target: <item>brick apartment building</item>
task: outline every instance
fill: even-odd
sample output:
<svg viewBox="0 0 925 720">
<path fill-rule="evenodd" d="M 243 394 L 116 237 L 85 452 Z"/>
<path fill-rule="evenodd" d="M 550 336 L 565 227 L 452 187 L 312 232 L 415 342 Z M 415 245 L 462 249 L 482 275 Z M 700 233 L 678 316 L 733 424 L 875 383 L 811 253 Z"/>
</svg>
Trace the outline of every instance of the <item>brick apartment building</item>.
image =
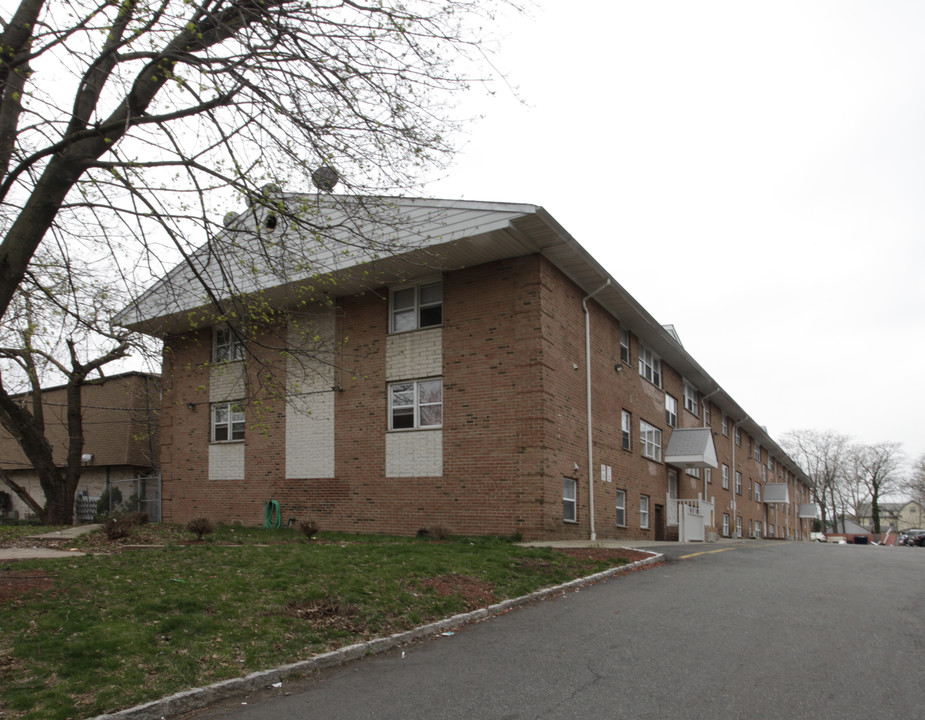
<svg viewBox="0 0 925 720">
<path fill-rule="evenodd" d="M 107 488 L 116 485 L 126 501 L 133 492 L 138 493 L 137 478 L 150 476 L 157 471 L 160 442 L 158 435 L 158 414 L 160 406 L 160 377 L 146 373 L 130 372 L 89 381 L 82 389 L 84 444 L 84 463 L 79 486 L 77 519 L 87 521 L 93 518 L 95 502 Z M 46 435 L 51 443 L 56 461 L 64 464 L 67 452 L 66 387 L 60 386 L 43 390 L 42 400 L 46 426 Z M 34 499 L 44 505 L 45 498 L 36 473 L 16 441 L 0 427 L 0 466 L 16 482 L 26 488 Z M 0 481 L 0 489 L 10 494 L 12 501 L 11 516 L 22 518 L 31 514 L 31 510 L 8 488 Z M 22 402 L 31 402 L 29 395 L 21 395 Z M 154 520 L 159 506 L 153 506 Z"/>
<path fill-rule="evenodd" d="M 213 317 L 188 267 L 176 268 L 123 313 L 123 324 L 165 339 L 161 452 L 164 521 L 182 522 L 197 516 L 252 525 L 262 523 L 266 501 L 278 501 L 283 518 L 313 519 L 325 530 L 408 534 L 439 524 L 458 534 L 518 534 L 527 539 L 609 538 L 702 539 L 710 534 L 808 539 L 811 514 L 807 476 L 753 418 L 686 352 L 673 328 L 660 325 L 543 209 L 534 205 L 394 199 L 385 204 L 391 217 L 378 228 L 371 219 L 356 234 L 388 239 L 400 250 L 362 249 L 343 253 L 260 207 L 227 219 L 225 231 L 194 257 L 197 274 L 217 278 L 216 258 L 233 259 L 224 275 L 242 294 L 260 331 L 243 339 L 235 325 Z M 352 213 L 337 206 L 346 199 L 280 194 L 279 208 L 314 207 L 333 234 L 344 232 Z M 284 258 L 302 258 L 295 270 L 279 271 Z M 258 250 L 256 236 L 272 239 L 270 250 Z M 249 312 L 226 313 L 237 322 Z"/>
</svg>

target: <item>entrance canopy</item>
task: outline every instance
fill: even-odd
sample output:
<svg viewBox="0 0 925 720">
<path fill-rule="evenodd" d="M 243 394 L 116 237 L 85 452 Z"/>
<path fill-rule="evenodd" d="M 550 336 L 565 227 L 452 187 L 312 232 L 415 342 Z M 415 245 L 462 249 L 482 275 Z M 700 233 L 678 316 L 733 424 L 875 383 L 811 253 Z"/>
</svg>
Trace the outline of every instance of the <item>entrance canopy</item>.
<svg viewBox="0 0 925 720">
<path fill-rule="evenodd" d="M 711 428 L 680 428 L 674 429 L 669 439 L 664 458 L 665 462 L 683 469 L 692 468 L 718 468 L 718 462 Z"/>
</svg>

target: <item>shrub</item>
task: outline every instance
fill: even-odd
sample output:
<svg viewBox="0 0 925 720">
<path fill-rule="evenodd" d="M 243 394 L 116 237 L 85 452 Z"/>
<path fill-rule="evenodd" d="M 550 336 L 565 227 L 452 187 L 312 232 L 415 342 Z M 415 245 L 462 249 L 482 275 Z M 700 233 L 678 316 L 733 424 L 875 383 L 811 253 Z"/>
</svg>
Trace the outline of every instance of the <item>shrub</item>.
<svg viewBox="0 0 925 720">
<path fill-rule="evenodd" d="M 204 517 L 191 519 L 187 525 L 187 529 L 191 532 L 197 535 L 197 540 L 202 541 L 205 534 L 210 534 L 214 531 L 214 527 L 211 521 Z"/>
<path fill-rule="evenodd" d="M 445 526 L 441 525 L 434 525 L 426 528 L 422 528 L 417 531 L 417 537 L 428 538 L 438 540 L 444 540 L 451 534 L 450 530 Z"/>
<path fill-rule="evenodd" d="M 149 521 L 148 513 L 141 511 L 127 512 L 124 515 L 120 516 L 122 521 L 132 526 L 139 526 L 147 524 Z"/>
<path fill-rule="evenodd" d="M 114 516 L 109 516 L 103 523 L 103 532 L 109 540 L 117 540 L 122 539 L 128 536 L 132 525 L 131 523 L 125 522 L 123 518 Z"/>
<path fill-rule="evenodd" d="M 299 522 L 299 528 L 304 535 L 308 538 L 313 537 L 318 531 L 318 525 L 313 521 L 309 520 Z"/>
</svg>

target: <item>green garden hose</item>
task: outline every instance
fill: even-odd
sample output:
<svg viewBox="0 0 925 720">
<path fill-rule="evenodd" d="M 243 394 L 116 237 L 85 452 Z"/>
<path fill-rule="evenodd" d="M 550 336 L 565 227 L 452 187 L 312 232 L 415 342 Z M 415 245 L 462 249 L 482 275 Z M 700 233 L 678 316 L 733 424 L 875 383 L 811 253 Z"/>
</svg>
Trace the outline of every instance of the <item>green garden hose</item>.
<svg viewBox="0 0 925 720">
<path fill-rule="evenodd" d="M 281 511 L 279 502 L 274 500 L 266 501 L 265 508 L 265 517 L 264 528 L 275 529 L 279 529 L 282 523 L 281 518 Z"/>
</svg>

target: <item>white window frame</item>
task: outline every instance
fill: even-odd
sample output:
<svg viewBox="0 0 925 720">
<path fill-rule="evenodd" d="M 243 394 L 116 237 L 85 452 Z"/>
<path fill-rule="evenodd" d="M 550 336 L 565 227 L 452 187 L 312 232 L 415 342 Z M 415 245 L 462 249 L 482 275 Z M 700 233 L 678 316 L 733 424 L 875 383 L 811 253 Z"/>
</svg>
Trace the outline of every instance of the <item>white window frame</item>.
<svg viewBox="0 0 925 720">
<path fill-rule="evenodd" d="M 389 300 L 389 333 L 395 333 L 408 332 L 420 329 L 442 326 L 443 322 L 443 279 L 437 279 L 421 282 L 417 284 L 400 286 L 390 289 Z M 432 292 L 435 288 L 439 288 L 439 300 L 434 300 L 424 297 L 428 292 Z M 435 322 L 433 317 L 426 316 L 427 311 L 439 308 L 439 320 Z M 396 309 L 396 295 L 403 295 L 402 301 L 404 305 Z M 404 300 L 405 296 L 410 297 L 410 301 Z"/>
<path fill-rule="evenodd" d="M 730 529 L 730 515 L 727 513 L 723 513 L 722 518 L 722 535 L 725 537 L 729 537 Z"/>
<path fill-rule="evenodd" d="M 577 523 L 577 480 L 573 478 L 563 477 L 563 518 L 564 522 L 573 523 Z"/>
<path fill-rule="evenodd" d="M 620 333 L 620 358 L 622 363 L 630 364 L 631 358 L 630 334 L 627 329 L 621 328 Z"/>
<path fill-rule="evenodd" d="M 761 448 L 760 444 L 756 441 L 754 441 L 754 454 L 753 456 L 756 461 L 760 463 L 761 461 Z"/>
<path fill-rule="evenodd" d="M 735 491 L 737 495 L 742 495 L 742 476 L 741 471 L 735 471 Z"/>
<path fill-rule="evenodd" d="M 685 473 L 690 476 L 698 478 L 700 477 L 700 470 L 696 468 L 686 468 Z"/>
<path fill-rule="evenodd" d="M 725 412 L 722 415 L 722 434 L 728 438 L 729 432 L 729 419 Z"/>
<path fill-rule="evenodd" d="M 723 463 L 722 468 L 722 487 L 725 491 L 729 489 L 729 480 L 730 482 L 729 473 L 729 466 Z"/>
<path fill-rule="evenodd" d="M 740 427 L 735 427 L 735 433 L 734 431 L 735 438 L 735 442 L 738 447 L 742 447 L 742 433 Z"/>
<path fill-rule="evenodd" d="M 699 415 L 699 393 L 696 388 L 686 381 L 683 382 L 683 404 L 685 409 L 695 415 Z"/>
<path fill-rule="evenodd" d="M 660 463 L 662 459 L 662 431 L 658 428 L 650 424 L 643 420 L 640 420 L 640 435 L 639 439 L 642 447 L 642 456 Z"/>
<path fill-rule="evenodd" d="M 710 468 L 704 468 L 704 477 L 707 484 L 712 484 L 712 469 Z"/>
<path fill-rule="evenodd" d="M 244 346 L 238 334 L 230 328 L 226 326 L 219 326 L 214 328 L 213 337 L 213 361 L 217 363 L 232 362 L 243 360 L 244 352 Z"/>
<path fill-rule="evenodd" d="M 703 403 L 704 411 L 704 415 L 705 421 L 707 425 L 712 426 L 712 403 L 706 399 Z"/>
<path fill-rule="evenodd" d="M 211 435 L 211 442 L 216 443 L 241 442 L 245 440 L 246 423 L 245 418 L 245 407 L 243 401 L 228 401 L 230 402 L 212 403 L 210 409 Z M 222 419 L 218 420 L 221 414 Z"/>
<path fill-rule="evenodd" d="M 622 412 L 621 419 L 622 448 L 625 450 L 632 450 L 632 437 L 631 433 L 632 423 L 632 414 L 624 409 Z"/>
<path fill-rule="evenodd" d="M 640 517 L 640 529 L 649 529 L 649 501 L 650 499 L 648 495 L 640 495 L 640 505 L 639 509 Z"/>
<path fill-rule="evenodd" d="M 743 524 L 743 520 L 741 516 L 736 516 L 736 536 L 741 538 L 742 534 Z"/>
<path fill-rule="evenodd" d="M 626 527 L 626 491 L 618 489 L 616 491 L 615 507 L 616 525 L 619 527 Z"/>
<path fill-rule="evenodd" d="M 760 504 L 761 501 L 761 484 L 756 481 L 755 484 L 755 501 Z"/>
<path fill-rule="evenodd" d="M 676 398 L 668 393 L 666 393 L 665 396 L 666 424 L 670 427 L 674 428 L 678 427 L 678 402 Z"/>
<path fill-rule="evenodd" d="M 639 349 L 639 361 L 638 359 L 639 374 L 645 379 L 658 387 L 662 387 L 661 366 L 661 360 L 652 350 L 640 344 Z"/>
<path fill-rule="evenodd" d="M 443 391 L 442 378 L 428 378 L 427 379 L 411 380 L 390 383 L 388 387 L 388 403 L 389 407 L 388 422 L 388 430 L 393 431 L 404 431 L 441 428 L 443 417 Z M 401 411 L 399 417 L 411 416 L 412 422 L 411 426 L 395 425 L 396 410 Z M 439 401 L 433 400 L 424 395 L 428 390 L 439 387 Z M 397 397 L 398 393 L 405 393 L 405 397 Z M 410 387 L 411 398 L 406 397 Z M 396 405 L 396 399 L 401 401 Z"/>
</svg>

